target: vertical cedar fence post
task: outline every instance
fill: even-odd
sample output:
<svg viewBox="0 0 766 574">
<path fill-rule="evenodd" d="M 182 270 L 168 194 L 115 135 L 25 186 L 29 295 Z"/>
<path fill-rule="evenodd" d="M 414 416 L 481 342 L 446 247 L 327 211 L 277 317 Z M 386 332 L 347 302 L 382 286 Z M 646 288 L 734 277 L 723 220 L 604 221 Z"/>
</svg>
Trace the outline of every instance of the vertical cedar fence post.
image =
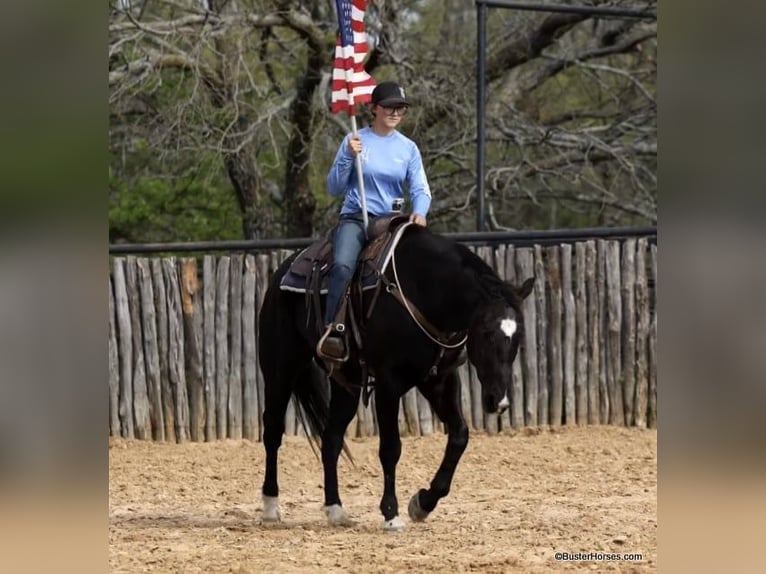
<svg viewBox="0 0 766 574">
<path fill-rule="evenodd" d="M 430 404 L 426 398 L 418 390 L 417 395 L 417 406 L 418 410 L 420 434 L 423 436 L 433 434 L 434 430 L 433 417 L 433 413 Z"/>
<path fill-rule="evenodd" d="M 257 387 L 256 324 L 256 267 L 254 255 L 246 255 L 244 261 L 242 296 L 243 300 L 242 323 L 243 351 L 242 361 L 243 375 L 242 433 L 244 438 L 250 440 L 258 440 L 259 434 L 258 402 Z"/>
<path fill-rule="evenodd" d="M 517 429 L 524 426 L 524 382 L 522 365 L 524 362 L 524 340 L 522 335 L 522 339 L 517 357 L 513 364 L 512 374 L 511 391 L 510 424 L 511 428 Z M 505 254 L 505 279 L 515 285 L 521 284 L 526 277 L 517 276 L 516 269 L 516 251 L 513 245 L 508 245 Z"/>
<path fill-rule="evenodd" d="M 109 418 L 110 436 L 121 436 L 121 430 L 119 410 L 120 383 L 119 364 L 119 353 L 116 330 L 116 322 L 115 313 L 116 309 L 113 292 L 113 278 L 110 274 L 108 286 L 109 290 L 108 296 L 109 322 L 108 349 L 109 379 Z"/>
<path fill-rule="evenodd" d="M 262 441 L 263 429 L 264 383 L 259 364 L 258 316 L 271 275 L 291 252 L 282 250 L 258 254 L 206 255 L 200 258 L 112 258 L 109 282 L 108 382 L 110 436 L 164 441 L 209 441 L 226 438 Z M 501 416 L 482 412 L 481 386 L 474 368 L 467 362 L 459 367 L 461 408 L 468 426 L 492 434 L 506 429 L 540 425 L 609 424 L 655 428 L 657 423 L 656 312 L 657 246 L 643 238 L 619 240 L 596 239 L 571 244 L 525 247 L 506 246 L 470 248 L 505 280 L 517 285 L 534 274 L 536 280 L 533 292 L 523 303 L 525 322 L 522 342 L 509 383 L 510 409 Z M 426 435 L 446 430 L 423 395 L 414 388 L 401 398 L 399 424 L 402 435 Z M 373 398 L 368 408 L 360 404 L 347 433 L 352 437 L 375 436 L 378 430 Z M 303 434 L 295 404 L 291 402 L 285 417 L 286 434 Z"/>
<path fill-rule="evenodd" d="M 227 255 L 218 258 L 216 280 L 216 311 L 215 315 L 216 375 L 215 383 L 216 389 L 216 399 L 215 403 L 216 417 L 216 438 L 221 439 L 226 438 L 227 428 L 229 352 L 228 330 L 229 324 L 228 316 L 229 310 L 229 285 L 230 259 Z"/>
<path fill-rule="evenodd" d="M 242 278 L 243 255 L 236 254 L 231 256 L 230 263 L 230 339 L 229 343 L 230 353 L 230 360 L 228 384 L 228 437 L 234 439 L 241 439 L 242 435 L 243 395 L 241 371 L 242 351 Z"/>
<path fill-rule="evenodd" d="M 126 269 L 128 300 L 130 309 L 131 326 L 133 339 L 132 343 L 133 351 L 133 408 L 135 437 L 141 439 L 151 439 L 151 421 L 150 417 L 143 346 L 143 331 L 141 323 L 141 306 L 137 275 L 136 257 L 130 256 L 126 260 Z"/>
<path fill-rule="evenodd" d="M 609 423 L 616 425 L 625 425 L 625 419 L 622 388 L 623 381 L 623 375 L 621 355 L 622 313 L 620 281 L 620 246 L 619 242 L 614 241 L 607 244 L 606 272 L 607 300 L 607 355 L 608 359 L 607 378 L 607 383 L 610 402 L 610 410 Z"/>
<path fill-rule="evenodd" d="M 657 343 L 657 316 L 656 312 L 657 306 L 657 283 L 658 279 L 657 270 L 657 244 L 651 246 L 650 259 L 650 281 L 653 286 L 654 300 L 652 317 L 650 325 L 649 338 L 649 367 L 647 423 L 650 428 L 655 428 L 657 423 L 657 351 L 656 347 Z"/>
<path fill-rule="evenodd" d="M 418 392 L 416 388 L 411 388 L 402 398 L 403 408 L 407 425 L 407 434 L 411 436 L 420 436 L 420 421 L 417 409 L 417 394 Z"/>
<path fill-rule="evenodd" d="M 204 384 L 202 342 L 202 315 L 199 294 L 199 285 L 197 260 L 193 258 L 182 258 L 180 262 L 182 309 L 184 338 L 185 358 L 186 385 L 189 397 L 189 414 L 190 436 L 192 441 L 204 441 L 206 415 L 204 389 Z"/>
<path fill-rule="evenodd" d="M 203 364 L 204 394 L 206 407 L 205 426 L 205 441 L 214 441 L 217 436 L 217 412 L 215 407 L 217 394 L 216 389 L 216 323 L 216 262 L 214 257 L 210 255 L 205 255 L 203 261 Z"/>
<path fill-rule="evenodd" d="M 544 290 L 544 278 L 535 274 L 534 291 L 523 302 L 523 312 L 525 327 L 523 342 L 523 356 L 517 360 L 522 360 L 523 379 L 525 384 L 524 401 L 524 418 L 523 423 L 527 426 L 537 426 L 538 378 L 538 334 L 537 330 L 536 301 L 539 284 L 543 283 Z M 516 252 L 517 276 L 521 281 L 534 275 L 534 251 L 530 248 L 519 248 Z"/>
<path fill-rule="evenodd" d="M 607 244 L 606 240 L 598 239 L 597 244 L 597 296 L 599 332 L 600 338 L 596 343 L 599 355 L 598 383 L 599 387 L 599 420 L 601 424 L 609 424 L 610 402 L 610 395 L 608 391 L 607 372 L 609 368 L 607 361 L 608 332 L 607 313 L 606 272 Z"/>
<path fill-rule="evenodd" d="M 188 393 L 186 383 L 186 361 L 181 294 L 177 261 L 174 256 L 163 260 L 163 274 L 167 290 L 168 318 L 168 359 L 170 384 L 174 401 L 175 427 L 176 441 L 185 442 L 190 439 Z"/>
<path fill-rule="evenodd" d="M 155 308 L 157 315 L 157 328 L 159 355 L 160 381 L 165 440 L 175 442 L 176 438 L 175 429 L 175 410 L 173 394 L 170 381 L 169 352 L 169 332 L 166 284 L 163 273 L 163 260 L 154 258 L 151 262 L 151 268 Z"/>
<path fill-rule="evenodd" d="M 149 259 L 139 257 L 137 261 L 138 279 L 141 297 L 141 316 L 143 332 L 144 354 L 146 365 L 146 379 L 153 440 L 165 441 L 164 413 L 163 413 L 159 346 L 157 328 L 154 289 L 152 283 L 152 277 Z"/>
<path fill-rule="evenodd" d="M 596 245 L 595 241 L 586 241 L 585 246 L 586 290 L 588 304 L 587 313 L 587 342 L 588 364 L 587 378 L 588 396 L 588 424 L 597 424 L 601 421 L 600 412 L 600 393 L 599 376 L 601 363 L 600 359 L 601 335 L 599 291 L 599 272 Z"/>
<path fill-rule="evenodd" d="M 550 385 L 548 424 L 558 426 L 562 424 L 563 380 L 562 351 L 562 291 L 560 265 L 560 250 L 558 246 L 552 246 L 545 249 L 546 274 L 548 285 L 548 320 L 545 325 L 548 331 L 548 337 Z M 540 416 L 541 420 L 546 421 L 546 417 Z"/>
<path fill-rule="evenodd" d="M 537 380 L 537 413 L 535 425 L 544 425 L 549 424 L 549 388 L 550 384 L 548 364 L 549 328 L 548 324 L 549 320 L 547 294 L 549 282 L 546 278 L 546 272 L 543 248 L 537 244 L 534 248 L 534 273 L 537 278 L 534 291 L 537 307 L 536 319 L 537 323 L 537 365 L 538 369 Z"/>
<path fill-rule="evenodd" d="M 119 360 L 119 392 L 118 409 L 121 434 L 122 438 L 134 438 L 133 409 L 133 389 L 132 385 L 133 373 L 132 364 L 133 360 L 132 337 L 132 332 L 125 272 L 125 258 L 114 258 L 113 263 L 113 277 Z"/>
<path fill-rule="evenodd" d="M 468 361 L 466 360 L 463 364 L 459 366 L 457 371 L 460 379 L 460 403 L 462 412 L 466 423 L 469 428 L 476 428 L 473 420 L 472 409 L 472 403 L 470 387 L 470 378 L 468 366 Z"/>
<path fill-rule="evenodd" d="M 649 306 L 649 294 L 647 278 L 647 260 L 648 242 L 644 237 L 637 241 L 635 264 L 635 283 L 636 321 L 636 370 L 635 407 L 634 424 L 641 428 L 646 428 L 647 424 L 648 389 L 648 343 L 651 314 Z"/>
<path fill-rule="evenodd" d="M 636 239 L 630 238 L 622 242 L 621 276 L 622 318 L 621 329 L 622 345 L 621 349 L 622 357 L 622 392 L 625 420 L 625 425 L 634 426 L 634 410 L 636 382 L 635 376 L 636 364 L 636 337 L 635 286 L 635 261 Z"/>
<path fill-rule="evenodd" d="M 564 405 L 564 424 L 573 425 L 576 421 L 575 368 L 576 331 L 575 322 L 576 316 L 574 295 L 572 291 L 572 246 L 564 243 L 561 247 L 561 277 L 564 320 L 562 340 L 563 381 Z"/>
<path fill-rule="evenodd" d="M 589 338 L 588 327 L 588 308 L 586 275 L 589 269 L 586 265 L 587 257 L 587 244 L 579 241 L 575 246 L 575 292 L 574 296 L 575 314 L 575 366 L 576 422 L 580 426 L 588 423 L 589 412 L 588 345 Z"/>
</svg>

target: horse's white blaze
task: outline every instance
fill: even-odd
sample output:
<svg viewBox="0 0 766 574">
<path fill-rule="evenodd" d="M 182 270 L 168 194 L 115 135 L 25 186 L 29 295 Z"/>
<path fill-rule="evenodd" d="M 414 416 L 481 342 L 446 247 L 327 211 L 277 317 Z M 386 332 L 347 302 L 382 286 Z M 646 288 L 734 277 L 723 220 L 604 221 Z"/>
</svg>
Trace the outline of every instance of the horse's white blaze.
<svg viewBox="0 0 766 574">
<path fill-rule="evenodd" d="M 506 393 L 498 404 L 499 409 L 505 409 L 509 407 L 510 406 L 510 402 L 507 393 Z"/>
<path fill-rule="evenodd" d="M 509 338 L 515 333 L 517 328 L 517 324 L 514 320 L 509 318 L 504 318 L 500 323 L 500 328 L 503 333 Z"/>
<path fill-rule="evenodd" d="M 397 515 L 393 519 L 384 522 L 384 530 L 389 531 L 400 531 L 405 529 L 405 524 L 403 520 Z"/>
<path fill-rule="evenodd" d="M 324 506 L 323 509 L 328 519 L 328 523 L 332 525 L 345 526 L 352 525 L 353 521 L 348 516 L 343 507 L 337 504 L 328 506 Z"/>
<path fill-rule="evenodd" d="M 263 497 L 263 510 L 262 517 L 264 522 L 281 522 L 281 513 L 279 507 L 279 497 L 264 496 Z"/>
</svg>

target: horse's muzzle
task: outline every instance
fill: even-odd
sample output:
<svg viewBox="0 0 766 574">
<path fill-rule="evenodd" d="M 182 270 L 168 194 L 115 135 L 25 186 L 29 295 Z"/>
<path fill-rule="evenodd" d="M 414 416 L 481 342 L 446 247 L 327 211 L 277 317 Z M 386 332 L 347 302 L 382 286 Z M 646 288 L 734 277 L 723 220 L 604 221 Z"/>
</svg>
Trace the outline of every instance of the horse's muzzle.
<svg viewBox="0 0 766 574">
<path fill-rule="evenodd" d="M 493 414 L 502 414 L 509 408 L 510 404 L 507 394 L 504 394 L 501 400 L 498 402 L 494 395 L 485 395 L 483 400 L 485 413 Z"/>
</svg>

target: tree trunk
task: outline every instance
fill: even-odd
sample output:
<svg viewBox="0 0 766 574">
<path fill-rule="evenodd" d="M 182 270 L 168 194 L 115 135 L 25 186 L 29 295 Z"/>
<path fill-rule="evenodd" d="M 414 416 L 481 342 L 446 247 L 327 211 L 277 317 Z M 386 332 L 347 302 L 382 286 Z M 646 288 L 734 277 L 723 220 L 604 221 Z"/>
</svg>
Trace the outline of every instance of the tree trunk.
<svg viewBox="0 0 766 574">
<path fill-rule="evenodd" d="M 259 222 L 257 216 L 259 204 L 258 194 L 259 180 L 256 167 L 253 163 L 254 152 L 249 145 L 245 145 L 240 152 L 224 154 L 224 163 L 227 173 L 235 191 L 242 215 L 244 239 L 255 239 L 260 236 L 265 222 Z M 231 141 L 229 145 L 233 145 L 236 143 Z M 247 123 L 242 119 L 241 123 Z"/>
<path fill-rule="evenodd" d="M 307 44 L 309 48 L 305 73 L 298 87 L 296 96 L 291 105 L 290 112 L 292 131 L 286 158 L 285 196 L 285 207 L 284 218 L 287 237 L 309 237 L 313 235 L 313 219 L 316 208 L 316 200 L 309 184 L 312 142 L 314 135 L 314 109 L 312 105 L 314 94 L 321 81 L 322 70 L 325 64 L 325 46 L 306 35 Z"/>
</svg>

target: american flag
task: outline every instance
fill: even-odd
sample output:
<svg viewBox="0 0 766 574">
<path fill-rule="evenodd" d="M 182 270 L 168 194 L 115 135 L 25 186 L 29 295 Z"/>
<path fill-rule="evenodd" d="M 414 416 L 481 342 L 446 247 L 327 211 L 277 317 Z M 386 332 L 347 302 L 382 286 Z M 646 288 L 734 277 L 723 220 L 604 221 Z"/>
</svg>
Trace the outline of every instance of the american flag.
<svg viewBox="0 0 766 574">
<path fill-rule="evenodd" d="M 375 86 L 375 80 L 364 71 L 364 59 L 368 51 L 364 22 L 364 14 L 368 0 L 336 0 L 336 4 L 339 23 L 339 33 L 336 43 L 332 82 L 331 110 L 334 114 L 344 110 L 351 116 L 355 115 L 354 104 L 370 101 L 372 92 Z"/>
</svg>

